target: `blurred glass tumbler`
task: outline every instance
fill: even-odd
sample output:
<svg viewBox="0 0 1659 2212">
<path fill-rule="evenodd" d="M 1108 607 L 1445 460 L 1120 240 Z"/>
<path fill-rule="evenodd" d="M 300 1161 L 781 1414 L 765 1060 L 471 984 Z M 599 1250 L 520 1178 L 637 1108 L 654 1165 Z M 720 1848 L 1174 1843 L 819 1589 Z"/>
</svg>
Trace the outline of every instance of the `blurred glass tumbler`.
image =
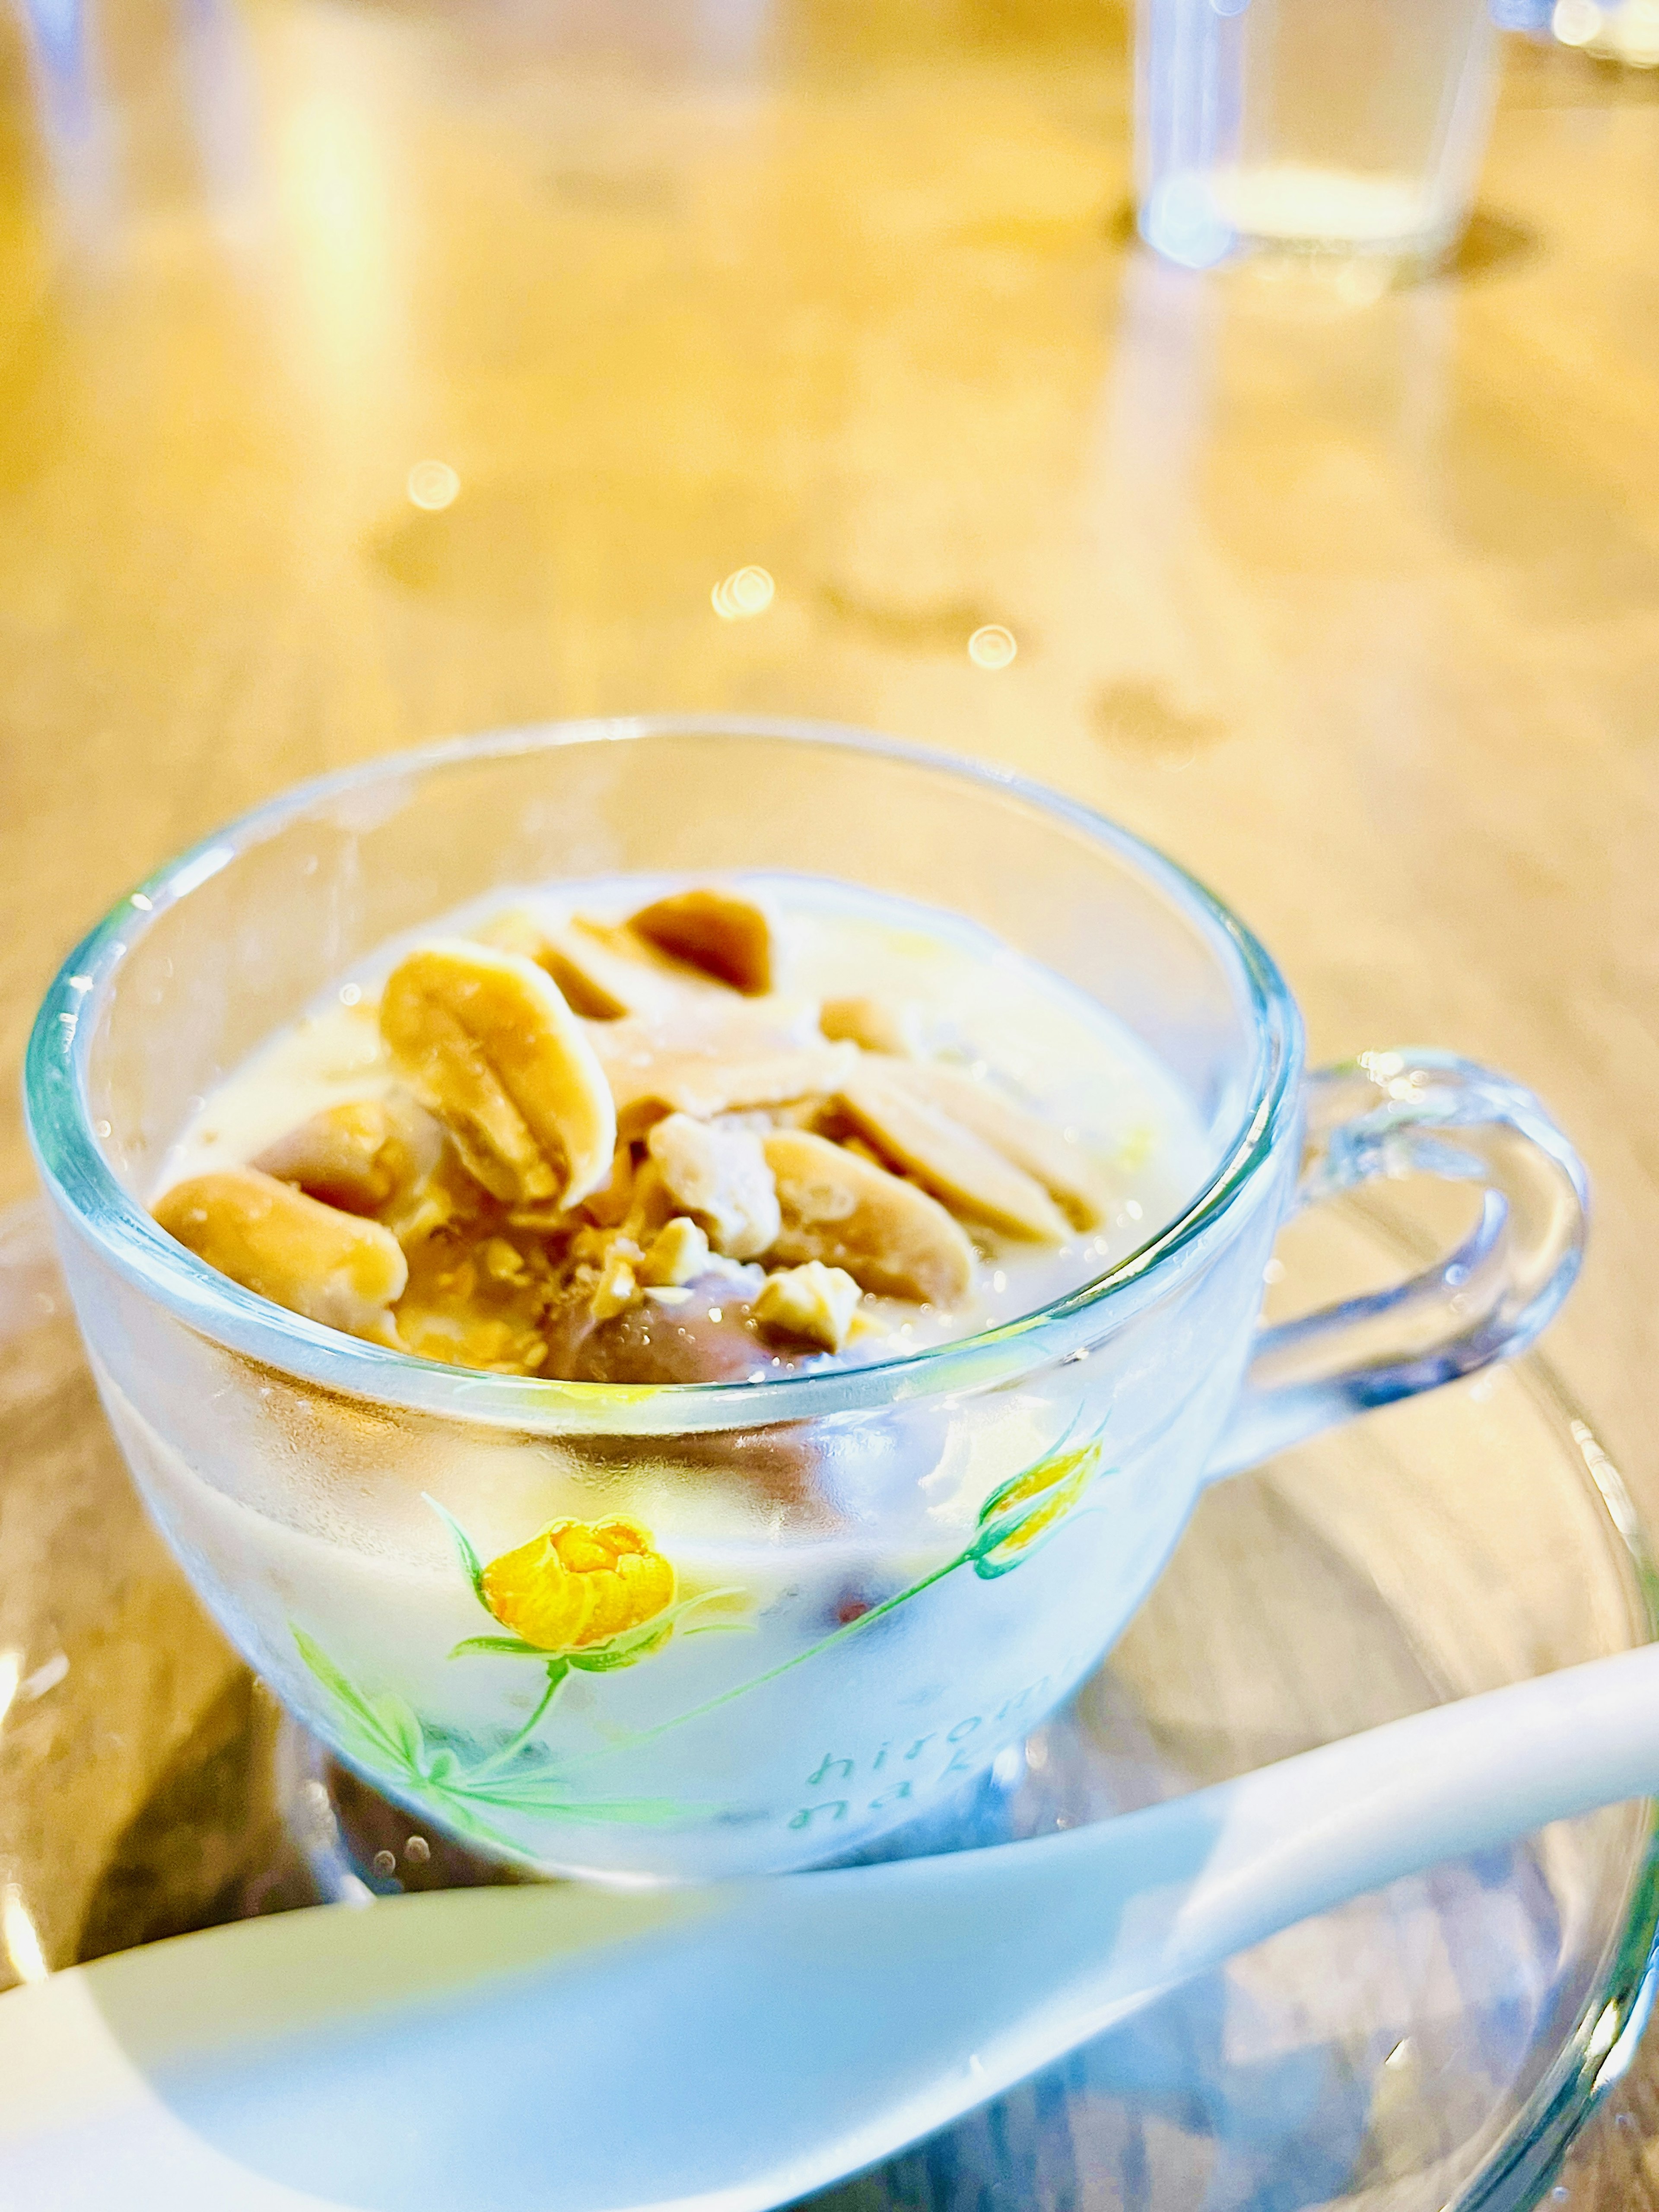
<svg viewBox="0 0 1659 2212">
<path fill-rule="evenodd" d="M 1468 216 L 1495 104 L 1498 29 L 1486 0 L 1139 0 L 1137 185 L 1141 234 L 1166 258 L 1198 269 L 1252 255 L 1394 264 L 1405 271 L 1431 268 L 1457 240 Z"/>
</svg>

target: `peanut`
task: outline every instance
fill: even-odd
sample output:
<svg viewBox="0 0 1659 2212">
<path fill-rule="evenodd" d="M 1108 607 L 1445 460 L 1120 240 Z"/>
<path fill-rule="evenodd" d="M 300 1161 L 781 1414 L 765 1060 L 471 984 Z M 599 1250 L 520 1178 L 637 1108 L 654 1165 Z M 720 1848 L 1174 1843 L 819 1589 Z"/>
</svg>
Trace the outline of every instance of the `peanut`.
<svg viewBox="0 0 1659 2212">
<path fill-rule="evenodd" d="M 543 921 L 521 908 L 496 917 L 475 933 L 479 942 L 527 957 L 552 977 L 574 1012 L 586 1019 L 607 1023 L 632 1016 L 659 1017 L 702 997 L 719 1000 L 726 995 L 705 974 L 666 957 L 659 949 L 629 929 L 579 915 L 568 921 Z"/>
<path fill-rule="evenodd" d="M 191 1177 L 165 1194 L 153 1210 L 159 1224 L 199 1258 L 236 1283 L 289 1310 L 371 1341 L 398 1347 L 400 1340 L 388 1307 L 404 1290 L 409 1270 L 403 1252 L 388 1229 L 335 1208 L 255 1168 L 239 1168 Z"/>
<path fill-rule="evenodd" d="M 820 1008 L 819 1026 L 828 1039 L 851 1042 L 869 1053 L 902 1059 L 915 1058 L 917 1049 L 917 1024 L 914 1008 L 873 994 L 827 1000 Z"/>
<path fill-rule="evenodd" d="M 861 1294 L 858 1283 L 845 1271 L 816 1261 L 769 1274 L 752 1307 L 756 1321 L 770 1332 L 812 1343 L 830 1352 L 840 1352 L 847 1340 Z"/>
<path fill-rule="evenodd" d="M 772 926 L 765 911 L 756 901 L 726 889 L 699 889 L 671 895 L 647 905 L 630 917 L 628 927 L 641 938 L 746 995 L 764 995 L 773 988 L 774 944 Z"/>
<path fill-rule="evenodd" d="M 654 1053 L 647 1049 L 606 1060 L 620 1127 L 625 1134 L 640 1134 L 666 1115 L 680 1112 L 704 1121 L 734 1111 L 781 1106 L 802 1099 L 821 1099 L 833 1094 L 856 1066 L 857 1049 L 848 1044 L 826 1044 L 754 1054 L 720 1054 L 692 1052 Z"/>
<path fill-rule="evenodd" d="M 647 1286 L 679 1290 L 708 1271 L 711 1249 L 705 1231 L 696 1223 L 684 1215 L 672 1218 L 652 1240 L 638 1273 L 641 1281 Z"/>
<path fill-rule="evenodd" d="M 404 1093 L 356 1101 L 319 1111 L 258 1154 L 251 1164 L 283 1182 L 297 1184 L 307 1194 L 344 1211 L 376 1216 L 404 1243 L 483 1199 L 452 1155 L 443 1126 Z"/>
<path fill-rule="evenodd" d="M 1054 1127 L 1014 1106 L 958 1070 L 932 1062 L 883 1069 L 884 1079 L 904 1091 L 926 1100 L 994 1148 L 1018 1168 L 1036 1179 L 1057 1202 L 1074 1229 L 1084 1232 L 1098 1228 L 1110 1213 L 1110 1197 L 1101 1175 L 1085 1153 Z"/>
<path fill-rule="evenodd" d="M 769 1249 L 781 1223 L 772 1175 L 757 1134 L 745 1130 L 713 1127 L 681 1112 L 654 1124 L 646 1143 L 677 1212 L 690 1215 L 704 1229 L 713 1250 L 738 1261 L 753 1257 Z"/>
<path fill-rule="evenodd" d="M 636 1303 L 640 1295 L 633 1265 L 621 1252 L 613 1251 L 605 1260 L 590 1301 L 592 1315 L 599 1322 L 609 1320 Z"/>
<path fill-rule="evenodd" d="M 769 1256 L 792 1265 L 817 1260 L 848 1273 L 866 1291 L 950 1306 L 966 1296 L 974 1278 L 974 1251 L 961 1227 L 937 1201 L 921 1189 L 821 1137 L 803 1131 L 779 1130 L 762 1140 L 775 1180 L 782 1221 Z"/>
<path fill-rule="evenodd" d="M 992 1146 L 927 1101 L 907 1092 L 875 1070 L 861 1070 L 839 1090 L 839 1101 L 860 1131 L 884 1156 L 902 1166 L 953 1210 L 1016 1237 L 1057 1243 L 1066 1241 L 1069 1224 L 1040 1183 Z"/>
<path fill-rule="evenodd" d="M 461 940 L 439 940 L 409 955 L 387 980 L 380 1011 L 382 1036 L 396 1063 L 422 1100 L 449 1128 L 469 1170 L 498 1200 L 519 1207 L 551 1200 L 569 1207 L 609 1176 L 617 1139 L 615 1112 L 608 1085 L 580 1023 L 550 977 L 526 957 Z"/>
</svg>

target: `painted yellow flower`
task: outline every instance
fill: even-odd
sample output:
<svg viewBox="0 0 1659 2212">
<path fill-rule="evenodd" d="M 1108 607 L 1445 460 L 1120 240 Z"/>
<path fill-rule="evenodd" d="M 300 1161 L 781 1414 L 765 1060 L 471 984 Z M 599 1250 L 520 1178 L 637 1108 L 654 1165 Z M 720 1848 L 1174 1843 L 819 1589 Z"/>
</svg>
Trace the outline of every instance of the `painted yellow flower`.
<svg viewBox="0 0 1659 2212">
<path fill-rule="evenodd" d="M 672 1565 L 654 1549 L 651 1531 L 629 1519 L 616 1517 L 592 1525 L 571 1519 L 555 1520 L 524 1544 L 496 1558 L 483 1569 L 479 1593 L 491 1614 L 525 1643 L 548 1652 L 579 1651 L 643 1626 L 672 1604 L 677 1585 Z"/>
</svg>

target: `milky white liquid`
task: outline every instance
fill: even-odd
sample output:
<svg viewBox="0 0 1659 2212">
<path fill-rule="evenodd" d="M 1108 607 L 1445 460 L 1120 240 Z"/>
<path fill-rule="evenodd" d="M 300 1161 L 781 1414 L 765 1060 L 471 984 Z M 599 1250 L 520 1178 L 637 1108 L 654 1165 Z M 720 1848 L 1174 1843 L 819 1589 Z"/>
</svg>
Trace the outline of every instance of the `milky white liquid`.
<svg viewBox="0 0 1659 2212">
<path fill-rule="evenodd" d="M 410 1770 L 372 1755 L 296 1656 L 296 1628 L 369 1700 L 392 1692 L 462 1767 L 489 1759 L 535 1708 L 544 1678 L 532 1660 L 449 1656 L 459 1641 L 500 1629 L 479 1607 L 431 1500 L 453 1513 L 486 1562 L 556 1518 L 633 1517 L 675 1566 L 680 1597 L 734 1589 L 704 1617 L 736 1620 L 733 1631 L 673 1638 L 636 1665 L 566 1679 L 514 1770 L 545 1767 L 572 1806 L 556 1820 L 489 1807 L 492 1841 L 539 1863 L 579 1870 L 692 1877 L 811 1862 L 894 1824 L 956 1787 L 1071 1685 L 1158 1571 L 1202 1448 L 1180 1440 L 1213 1434 L 1235 1387 L 1244 1335 L 1236 1324 L 1164 1385 L 1140 1352 L 1128 1358 L 1121 1394 L 1158 1448 L 1104 1455 L 1076 1522 L 995 1579 L 961 1565 L 884 1615 L 876 1609 L 963 1556 L 993 1492 L 1110 1424 L 1111 1363 L 1048 1371 L 1016 1387 L 827 1419 L 811 1428 L 817 1492 L 806 1508 L 781 1504 L 708 1451 L 664 1437 L 598 1455 L 580 1437 L 531 1437 L 459 1424 L 376 1425 L 352 1411 L 267 1383 L 245 1448 L 196 1465 L 115 1394 L 111 1410 L 155 1508 L 238 1640 L 293 1705 L 384 1787 L 453 1819 Z M 1212 1168 L 1215 1146 L 1170 1073 L 1112 1018 L 1056 979 L 961 920 L 807 878 L 760 882 L 782 926 L 785 993 L 808 1001 L 871 991 L 918 1005 L 930 1051 L 1074 1135 L 1112 1191 L 1110 1220 L 1059 1249 L 981 1235 L 980 1283 L 972 1308 L 947 1316 L 884 1300 L 860 1358 L 887 1359 L 1033 1311 L 1131 1253 L 1190 1201 Z M 249 1158 L 310 1114 L 389 1085 L 373 1011 L 380 980 L 411 941 L 476 927 L 489 909 L 468 908 L 388 947 L 219 1085 L 171 1151 L 156 1186 Z M 634 878 L 489 902 L 621 918 L 666 885 Z M 664 1802 L 668 1815 L 585 1818 L 582 1803 Z"/>
</svg>

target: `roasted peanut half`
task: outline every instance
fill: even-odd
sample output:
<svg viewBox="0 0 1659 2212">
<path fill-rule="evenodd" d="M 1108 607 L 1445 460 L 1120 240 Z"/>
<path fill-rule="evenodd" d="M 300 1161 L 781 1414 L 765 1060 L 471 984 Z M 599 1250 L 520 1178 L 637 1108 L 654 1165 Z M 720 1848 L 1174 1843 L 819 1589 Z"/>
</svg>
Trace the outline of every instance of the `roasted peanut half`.
<svg viewBox="0 0 1659 2212">
<path fill-rule="evenodd" d="M 551 977 L 574 1012 L 586 1019 L 606 1021 L 620 1018 L 637 1010 L 632 994 L 615 987 L 605 972 L 611 963 L 596 946 L 594 959 L 582 959 L 580 946 L 574 955 L 568 945 L 569 931 L 547 926 L 523 909 L 515 909 L 494 918 L 476 932 L 477 941 L 530 960 Z"/>
<path fill-rule="evenodd" d="M 167 1192 L 152 1211 L 161 1226 L 203 1261 L 240 1285 L 295 1313 L 359 1337 L 396 1347 L 400 1340 L 388 1308 L 403 1293 L 409 1274 L 404 1254 L 390 1231 L 379 1224 L 321 1203 L 287 1183 L 252 1168 L 237 1168 L 191 1177 Z"/>
<path fill-rule="evenodd" d="M 387 1217 L 408 1209 L 421 1186 L 438 1168 L 447 1141 L 441 1124 L 405 1095 L 352 1101 L 319 1111 L 265 1148 L 251 1164 L 261 1171 L 298 1186 L 310 1196 L 348 1212 Z"/>
<path fill-rule="evenodd" d="M 1068 1141 L 1060 1130 L 1006 1102 L 958 1070 L 934 1063 L 912 1063 L 882 1070 L 884 1079 L 899 1089 L 927 1100 L 961 1127 L 972 1132 L 1042 1185 L 1057 1202 L 1074 1229 L 1085 1232 L 1099 1227 L 1110 1213 L 1110 1196 L 1103 1176 L 1079 1146 Z"/>
<path fill-rule="evenodd" d="M 804 1131 L 778 1130 L 762 1140 L 775 1180 L 782 1222 L 769 1256 L 793 1266 L 816 1260 L 844 1270 L 866 1291 L 950 1307 L 966 1295 L 974 1279 L 974 1252 L 959 1224 L 928 1194 L 823 1138 Z"/>
<path fill-rule="evenodd" d="M 668 896 L 648 905 L 630 917 L 628 928 L 673 957 L 696 968 L 747 995 L 763 995 L 772 990 L 775 963 L 773 928 L 766 910 L 755 901 L 727 889 L 697 889 Z"/>
<path fill-rule="evenodd" d="M 918 1048 L 918 1024 L 912 1006 L 872 994 L 826 1000 L 820 1009 L 819 1025 L 827 1039 L 851 1042 L 871 1054 L 904 1059 L 915 1057 Z"/>
<path fill-rule="evenodd" d="M 382 1036 L 398 1068 L 422 1100 L 448 1127 L 470 1170 L 493 1195 L 508 1205 L 574 1204 L 609 1176 L 617 1139 L 616 1118 L 609 1085 L 581 1024 L 548 975 L 524 957 L 457 939 L 435 941 L 409 955 L 387 980 L 380 1009 Z"/>
<path fill-rule="evenodd" d="M 689 1215 L 705 1230 L 712 1250 L 734 1259 L 747 1260 L 769 1249 L 780 1227 L 781 1217 L 773 1177 L 757 1135 L 747 1130 L 716 1128 L 681 1113 L 656 1123 L 647 1137 L 647 1149 L 677 1212 Z"/>
<path fill-rule="evenodd" d="M 529 958 L 552 977 L 574 1012 L 586 1019 L 606 1022 L 633 1017 L 657 1018 L 705 999 L 725 1000 L 727 994 L 706 974 L 673 960 L 631 930 L 579 915 L 567 921 L 543 920 L 517 908 L 495 918 L 476 932 L 477 940 Z"/>
<path fill-rule="evenodd" d="M 1017 1237 L 1051 1243 L 1065 1243 L 1069 1225 L 1040 1183 L 999 1152 L 927 1101 L 907 1092 L 875 1070 L 861 1070 L 838 1091 L 839 1102 L 860 1133 L 886 1158 L 904 1168 L 956 1212 Z"/>
<path fill-rule="evenodd" d="M 348 1103 L 320 1111 L 265 1148 L 252 1163 L 256 1169 L 281 1181 L 296 1184 L 309 1195 L 335 1207 L 356 1213 L 372 1213 L 391 1199 L 396 1181 L 393 1164 L 386 1157 L 392 1133 L 392 1118 L 385 1100 L 369 1099 Z"/>
<path fill-rule="evenodd" d="M 604 1057 L 623 1134 L 639 1134 L 668 1114 L 681 1112 L 704 1121 L 731 1112 L 781 1106 L 797 1100 L 828 1098 L 857 1067 L 857 1050 L 849 1044 L 824 1045 L 753 1054 L 656 1053 L 645 1047 L 633 1053 Z"/>
</svg>

